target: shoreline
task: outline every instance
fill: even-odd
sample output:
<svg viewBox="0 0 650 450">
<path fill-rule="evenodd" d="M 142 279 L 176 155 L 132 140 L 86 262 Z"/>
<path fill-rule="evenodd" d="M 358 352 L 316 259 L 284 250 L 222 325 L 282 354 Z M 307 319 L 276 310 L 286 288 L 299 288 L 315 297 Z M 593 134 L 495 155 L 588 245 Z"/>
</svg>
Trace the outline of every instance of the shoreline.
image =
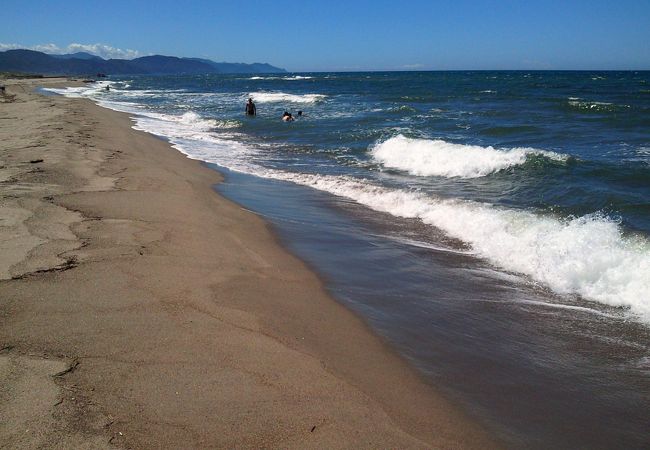
<svg viewBox="0 0 650 450">
<path fill-rule="evenodd" d="M 0 123 L 3 197 L 1 207 L 10 212 L 9 226 L 2 227 L 2 246 L 13 246 L 1 267 L 0 296 L 2 303 L 0 343 L 4 379 L 2 415 L 12 418 L 0 427 L 2 440 L 24 448 L 63 445 L 147 447 L 423 447 L 496 448 L 494 438 L 426 383 L 420 374 L 376 336 L 362 320 L 327 294 L 318 276 L 285 249 L 263 220 L 213 191 L 212 186 L 222 178 L 213 170 L 185 156 L 157 137 L 132 129 L 129 115 L 101 108 L 88 100 L 41 96 L 32 89 L 57 80 L 7 81 L 8 92 L 17 96 L 16 102 L 4 104 Z M 40 398 L 31 398 L 25 390 L 42 392 Z M 25 427 L 39 432 L 23 433 Z"/>
</svg>

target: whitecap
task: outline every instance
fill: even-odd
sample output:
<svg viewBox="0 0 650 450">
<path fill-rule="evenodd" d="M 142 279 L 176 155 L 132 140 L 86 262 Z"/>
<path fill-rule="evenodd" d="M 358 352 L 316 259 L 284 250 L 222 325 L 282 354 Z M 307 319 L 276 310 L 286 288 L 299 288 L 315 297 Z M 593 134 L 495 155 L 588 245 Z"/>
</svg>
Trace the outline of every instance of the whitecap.
<svg viewBox="0 0 650 450">
<path fill-rule="evenodd" d="M 441 140 L 417 139 L 398 135 L 375 145 L 371 148 L 370 153 L 375 161 L 388 168 L 403 170 L 413 175 L 472 178 L 485 176 L 510 167 L 523 164 L 530 155 L 542 155 L 554 160 L 563 161 L 567 159 L 567 155 L 530 148 L 496 149 L 490 146 L 486 147 L 451 143 Z"/>
<path fill-rule="evenodd" d="M 630 108 L 630 106 L 625 104 L 617 105 L 609 102 L 605 102 L 582 100 L 579 98 L 573 97 L 569 97 L 568 105 L 572 108 L 585 111 L 602 112 L 609 112 L 614 111 L 621 108 Z"/>
<path fill-rule="evenodd" d="M 297 103 L 316 103 L 324 100 L 327 96 L 320 94 L 292 94 L 280 92 L 253 92 L 248 95 L 253 98 L 255 102 L 262 103 L 282 102 Z"/>
</svg>

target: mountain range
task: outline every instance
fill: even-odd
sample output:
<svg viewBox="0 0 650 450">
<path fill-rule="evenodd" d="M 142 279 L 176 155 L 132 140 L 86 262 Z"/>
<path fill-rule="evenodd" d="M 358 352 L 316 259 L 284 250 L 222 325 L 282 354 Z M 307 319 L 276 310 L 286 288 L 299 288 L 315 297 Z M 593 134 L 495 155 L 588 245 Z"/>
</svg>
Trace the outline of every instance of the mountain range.
<svg viewBox="0 0 650 450">
<path fill-rule="evenodd" d="M 286 70 L 266 63 L 254 63 L 250 64 L 217 62 L 206 59 L 194 58 L 186 58 L 158 55 L 148 56 L 132 59 L 104 59 L 98 56 L 83 52 L 59 55 L 48 54 L 31 50 L 18 49 L 0 52 L 0 72 L 18 72 L 47 75 L 94 75 L 99 73 L 111 75 L 140 74 L 198 74 L 221 73 L 275 73 L 286 72 Z"/>
</svg>

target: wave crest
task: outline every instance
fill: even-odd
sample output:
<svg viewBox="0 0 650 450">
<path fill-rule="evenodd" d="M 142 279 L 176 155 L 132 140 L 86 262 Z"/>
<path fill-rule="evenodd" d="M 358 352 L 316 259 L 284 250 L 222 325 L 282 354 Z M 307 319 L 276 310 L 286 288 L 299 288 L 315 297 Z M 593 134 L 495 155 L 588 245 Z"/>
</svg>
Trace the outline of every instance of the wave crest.
<svg viewBox="0 0 650 450">
<path fill-rule="evenodd" d="M 283 102 L 294 103 L 316 103 L 322 101 L 326 98 L 326 95 L 318 94 L 305 94 L 299 95 L 280 92 L 253 92 L 248 95 L 256 102 L 261 103 Z"/>
<path fill-rule="evenodd" d="M 593 101 L 583 100 L 577 97 L 570 97 L 567 103 L 569 109 L 577 110 L 583 112 L 590 112 L 599 113 L 610 112 L 614 112 L 618 110 L 631 107 L 628 105 L 617 105 L 612 103 L 604 102 Z"/>
<path fill-rule="evenodd" d="M 374 145 L 370 152 L 375 161 L 381 163 L 384 167 L 402 170 L 417 176 L 432 176 L 473 178 L 485 176 L 513 166 L 524 164 L 529 155 L 541 155 L 550 159 L 561 161 L 567 161 L 567 155 L 530 148 L 516 148 L 505 150 L 496 149 L 490 146 L 486 147 L 451 143 L 441 140 L 415 139 L 399 135 Z"/>
</svg>

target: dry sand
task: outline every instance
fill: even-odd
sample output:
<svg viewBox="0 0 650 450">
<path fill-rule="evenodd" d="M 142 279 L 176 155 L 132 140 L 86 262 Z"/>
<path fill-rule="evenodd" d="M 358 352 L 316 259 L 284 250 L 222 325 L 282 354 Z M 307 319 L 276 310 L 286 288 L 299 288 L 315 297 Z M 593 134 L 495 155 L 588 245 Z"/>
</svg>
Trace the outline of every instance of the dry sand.
<svg viewBox="0 0 650 450">
<path fill-rule="evenodd" d="M 43 96 L 32 91 L 37 85 L 63 83 L 62 79 L 8 81 L 8 97 L 0 97 L 0 407 L 0 447 L 9 448 L 493 448 L 492 438 L 429 386 L 354 315 L 325 294 L 320 281 L 305 265 L 282 248 L 262 220 L 216 194 L 211 187 L 220 175 L 172 149 L 166 142 L 132 129 L 128 116 L 101 108 L 86 100 Z"/>
</svg>

